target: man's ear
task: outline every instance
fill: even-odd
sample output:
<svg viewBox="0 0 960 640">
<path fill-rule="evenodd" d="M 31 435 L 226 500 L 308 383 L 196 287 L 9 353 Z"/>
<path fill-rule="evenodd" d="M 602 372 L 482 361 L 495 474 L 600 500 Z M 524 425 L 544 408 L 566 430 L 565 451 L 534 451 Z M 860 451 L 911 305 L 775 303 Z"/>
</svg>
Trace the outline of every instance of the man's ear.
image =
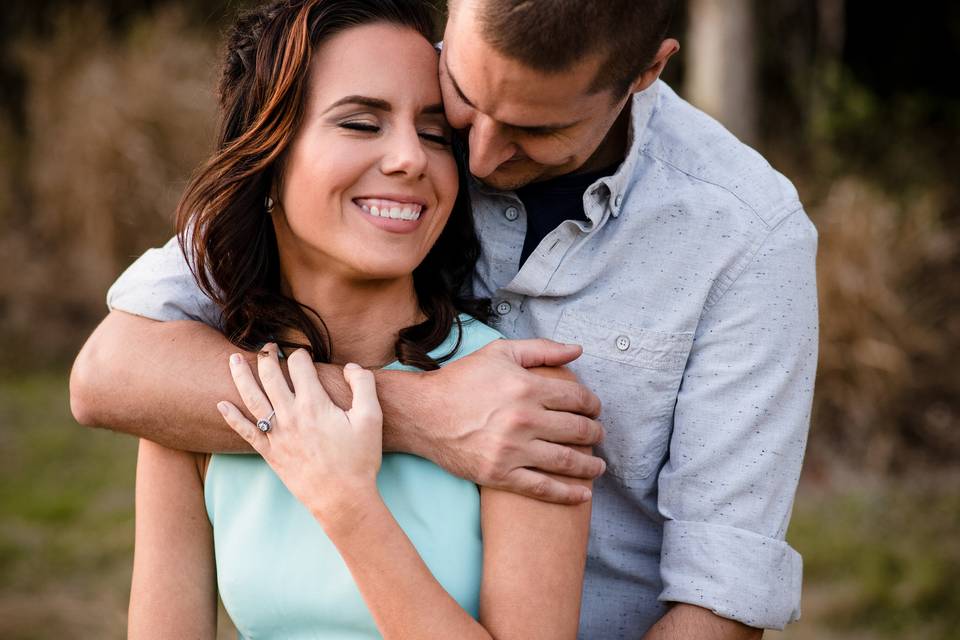
<svg viewBox="0 0 960 640">
<path fill-rule="evenodd" d="M 663 40 L 652 62 L 635 80 L 631 85 L 629 91 L 631 94 L 643 91 L 651 85 L 658 79 L 666 65 L 670 57 L 677 53 L 681 47 L 676 39 L 668 38 Z"/>
</svg>

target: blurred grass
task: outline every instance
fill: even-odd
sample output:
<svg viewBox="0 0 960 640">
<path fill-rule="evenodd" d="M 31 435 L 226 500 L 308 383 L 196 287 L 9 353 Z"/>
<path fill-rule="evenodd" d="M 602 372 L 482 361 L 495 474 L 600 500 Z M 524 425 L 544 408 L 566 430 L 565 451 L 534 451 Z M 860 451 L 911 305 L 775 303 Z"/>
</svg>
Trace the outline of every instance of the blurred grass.
<svg viewBox="0 0 960 640">
<path fill-rule="evenodd" d="M 0 387 L 0 500 L 0 637 L 11 639 L 67 637 L 123 638 L 133 535 L 133 494 L 136 440 L 106 432 L 86 430 L 76 425 L 70 416 L 65 374 L 55 373 L 3 378 Z"/>
<path fill-rule="evenodd" d="M 66 372 L 0 377 L 0 502 L 0 638 L 7 640 L 37 640 L 51 638 L 125 638 L 134 537 L 134 488 L 137 441 L 132 437 L 81 427 L 70 416 Z M 221 637 L 232 637 L 232 628 L 221 612 Z"/>
<path fill-rule="evenodd" d="M 13 640 L 73 637 L 123 638 L 132 558 L 134 481 L 136 442 L 133 438 L 76 426 L 69 414 L 66 373 L 52 373 L 0 378 L 0 568 L 0 639 Z M 801 489 L 788 539 L 805 559 L 805 588 L 802 620 L 782 633 L 769 632 L 765 637 L 777 640 L 884 640 L 888 639 L 943 640 L 954 638 L 960 625 L 960 591 L 955 587 L 960 570 L 960 481 L 939 473 L 933 477 L 914 474 L 909 480 L 865 482 L 862 476 L 834 476 L 834 486 L 806 482 Z M 220 637 L 229 637 L 231 630 L 225 623 Z"/>
</svg>

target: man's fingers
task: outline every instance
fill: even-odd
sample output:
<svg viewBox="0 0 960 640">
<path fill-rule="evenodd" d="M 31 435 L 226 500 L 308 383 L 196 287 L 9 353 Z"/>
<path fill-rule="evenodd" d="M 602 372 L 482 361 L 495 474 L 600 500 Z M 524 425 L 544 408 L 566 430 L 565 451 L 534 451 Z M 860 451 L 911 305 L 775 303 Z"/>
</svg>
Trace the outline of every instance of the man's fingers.
<svg viewBox="0 0 960 640">
<path fill-rule="evenodd" d="M 230 356 L 230 371 L 236 387 L 246 408 L 257 419 L 264 418 L 273 411 L 273 407 L 254 376 L 248 363 L 241 354 L 236 353 Z"/>
<path fill-rule="evenodd" d="M 604 429 L 599 421 L 579 414 L 559 411 L 549 411 L 543 414 L 544 418 L 541 425 L 536 429 L 540 439 L 559 444 L 569 444 L 591 446 L 602 442 L 604 435 Z"/>
<path fill-rule="evenodd" d="M 544 407 L 551 410 L 580 414 L 594 418 L 600 414 L 601 408 L 601 403 L 598 397 L 585 386 L 576 381 L 542 378 L 537 381 L 537 398 Z"/>
<path fill-rule="evenodd" d="M 263 454 L 266 449 L 269 449 L 269 441 L 268 437 L 246 418 L 238 408 L 231 403 L 226 401 L 222 401 L 217 404 L 218 409 L 228 425 L 253 447 L 257 451 Z"/>
<path fill-rule="evenodd" d="M 353 396 L 351 407 L 347 413 L 352 423 L 356 425 L 357 421 L 363 421 L 367 424 L 375 423 L 379 425 L 382 421 L 382 410 L 376 393 L 375 378 L 373 372 L 364 369 L 358 365 L 350 363 L 345 366 L 343 371 L 344 377 L 350 388 Z"/>
<path fill-rule="evenodd" d="M 589 479 L 600 475 L 606 470 L 606 464 L 601 458 L 583 453 L 567 446 L 541 441 L 536 441 L 531 444 L 532 454 L 532 462 L 529 466 L 535 467 L 537 471 L 546 472 L 577 478 Z"/>
<path fill-rule="evenodd" d="M 277 346 L 271 343 L 264 346 L 258 354 L 258 372 L 260 381 L 273 409 L 283 412 L 292 402 L 293 396 L 279 363 Z"/>
<path fill-rule="evenodd" d="M 561 366 L 567 364 L 580 356 L 583 349 L 578 345 L 560 343 L 545 339 L 527 339 L 525 340 L 508 340 L 507 344 L 511 351 L 516 362 L 526 368 L 545 366 Z"/>
<path fill-rule="evenodd" d="M 551 503 L 573 505 L 580 504 L 590 499 L 592 494 L 588 488 L 575 484 L 571 484 L 555 479 L 533 470 L 518 467 L 508 474 L 503 489 L 532 498 Z"/>
</svg>

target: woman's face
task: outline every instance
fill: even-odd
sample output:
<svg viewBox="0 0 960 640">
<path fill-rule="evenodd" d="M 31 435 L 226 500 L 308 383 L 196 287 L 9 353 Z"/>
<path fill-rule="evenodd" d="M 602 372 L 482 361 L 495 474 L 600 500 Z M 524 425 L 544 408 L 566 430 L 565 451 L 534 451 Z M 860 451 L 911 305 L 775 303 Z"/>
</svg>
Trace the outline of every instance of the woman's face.
<svg viewBox="0 0 960 640">
<path fill-rule="evenodd" d="M 360 280 L 393 279 L 411 274 L 432 247 L 448 219 L 458 191 L 457 167 L 449 144 L 451 132 L 443 114 L 438 78 L 437 54 L 429 42 L 412 29 L 381 23 L 349 28 L 326 41 L 314 54 L 303 122 L 288 151 L 273 215 L 283 268 L 288 277 L 304 269 Z"/>
</svg>

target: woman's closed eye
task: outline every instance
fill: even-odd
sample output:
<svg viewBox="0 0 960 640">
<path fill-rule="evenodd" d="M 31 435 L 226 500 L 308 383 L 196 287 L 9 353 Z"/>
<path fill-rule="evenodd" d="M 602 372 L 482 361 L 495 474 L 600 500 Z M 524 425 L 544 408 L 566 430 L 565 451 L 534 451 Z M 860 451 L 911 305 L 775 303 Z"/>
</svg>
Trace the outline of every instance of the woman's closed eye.
<svg viewBox="0 0 960 640">
<path fill-rule="evenodd" d="M 425 140 L 444 146 L 449 146 L 452 142 L 449 136 L 442 133 L 430 131 L 421 131 L 417 134 Z"/>
<path fill-rule="evenodd" d="M 380 131 L 380 127 L 378 125 L 367 122 L 358 122 L 345 122 L 340 124 L 339 126 L 346 129 L 372 133 L 376 133 Z"/>
<path fill-rule="evenodd" d="M 372 123 L 359 121 L 343 122 L 339 126 L 348 130 L 374 134 L 380 132 L 381 126 Z M 429 142 L 443 146 L 448 146 L 452 143 L 450 137 L 441 132 L 435 131 L 418 131 L 418 135 L 423 139 Z"/>
</svg>

